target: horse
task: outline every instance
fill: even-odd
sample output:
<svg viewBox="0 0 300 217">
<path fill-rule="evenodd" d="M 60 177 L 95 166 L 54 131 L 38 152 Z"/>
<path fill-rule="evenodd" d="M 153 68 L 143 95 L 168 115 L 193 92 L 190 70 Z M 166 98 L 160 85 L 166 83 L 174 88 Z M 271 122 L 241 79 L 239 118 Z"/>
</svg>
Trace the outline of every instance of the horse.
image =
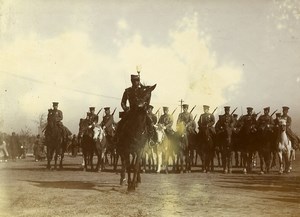
<svg viewBox="0 0 300 217">
<path fill-rule="evenodd" d="M 198 134 L 199 136 L 199 153 L 201 153 L 202 165 L 202 172 L 206 173 L 206 172 L 210 171 L 214 171 L 214 156 L 215 148 L 213 138 L 210 132 L 210 131 L 209 127 L 201 127 L 201 128 Z"/>
<path fill-rule="evenodd" d="M 97 124 L 97 125 L 94 126 L 93 131 L 93 139 L 95 142 L 95 148 L 94 152 L 96 153 L 98 160 L 97 164 L 96 171 L 100 171 L 104 169 L 105 154 L 107 149 L 107 138 L 105 134 L 105 132 L 101 126 Z"/>
<path fill-rule="evenodd" d="M 105 138 L 103 129 L 99 126 L 95 125 L 96 126 L 89 125 L 89 124 L 88 120 L 84 119 L 80 119 L 79 139 L 80 137 L 83 157 L 84 164 L 83 162 L 83 171 L 87 171 L 87 165 L 90 164 L 91 170 L 92 171 L 94 170 L 93 159 L 94 153 L 96 153 L 97 157 L 97 162 L 96 171 L 99 172 L 101 171 L 100 164 L 102 160 L 102 142 Z"/>
<path fill-rule="evenodd" d="M 7 145 L 5 141 L 6 140 L 3 140 L 1 145 L 0 146 L 0 151 L 2 151 L 4 156 L 4 160 L 6 163 L 9 156 L 8 150 L 7 149 Z"/>
<path fill-rule="evenodd" d="M 257 145 L 256 147 L 257 139 L 257 129 L 253 126 L 255 125 L 247 125 L 249 124 L 242 126 L 240 130 L 238 135 L 241 149 L 242 163 L 243 169 L 243 173 L 245 174 L 252 171 L 252 164 L 253 158 L 257 150 Z"/>
<path fill-rule="evenodd" d="M 47 148 L 47 169 L 51 170 L 51 166 L 50 164 L 52 160 L 54 154 L 54 162 L 55 160 L 54 166 L 55 171 L 57 168 L 57 161 L 59 158 L 59 169 L 63 168 L 62 162 L 63 162 L 64 153 L 63 146 L 64 134 L 62 126 L 59 126 L 56 122 L 54 118 L 50 117 L 49 118 L 47 128 L 45 134 L 45 144 Z"/>
<path fill-rule="evenodd" d="M 117 151 L 121 157 L 122 167 L 120 177 L 120 185 L 123 185 L 125 180 L 125 171 L 127 171 L 128 183 L 127 191 L 134 191 L 138 185 L 141 181 L 140 170 L 140 163 L 143 152 L 146 145 L 150 138 L 150 132 L 149 121 L 150 121 L 146 111 L 151 98 L 151 92 L 155 89 L 156 85 L 150 86 L 146 86 L 142 85 L 139 93 L 138 93 L 136 105 L 131 107 L 130 109 L 122 119 L 123 123 L 122 127 L 119 126 L 118 133 Z M 130 156 L 132 156 L 132 160 L 130 162 Z M 131 179 L 131 174 L 133 176 Z"/>
<path fill-rule="evenodd" d="M 231 173 L 232 171 L 232 163 L 231 165 L 233 151 L 232 136 L 233 131 L 231 127 L 227 126 L 224 127 L 217 135 L 218 142 L 220 146 L 221 150 L 222 159 L 223 173 Z"/>
<path fill-rule="evenodd" d="M 167 167 L 168 163 L 165 161 L 169 161 L 166 159 L 167 157 L 167 152 L 169 148 L 169 142 L 166 136 L 166 134 L 164 128 L 162 124 L 157 124 L 155 127 L 157 135 L 157 140 L 154 147 L 154 152 L 156 155 L 157 161 L 157 168 L 156 173 L 160 173 L 161 171 L 161 167 L 164 163 L 166 167 L 166 174 L 167 172 Z M 163 155 L 164 157 L 165 159 L 163 159 Z"/>
<path fill-rule="evenodd" d="M 177 128 L 176 132 L 173 134 L 172 143 L 174 150 L 177 155 L 176 165 L 177 167 L 177 171 L 183 174 L 184 168 L 183 164 L 185 159 L 185 171 L 187 172 L 191 172 L 191 165 L 189 156 L 189 152 L 188 145 L 189 145 L 188 140 L 186 127 L 183 122 L 179 123 L 178 123 L 176 128 Z"/>
<path fill-rule="evenodd" d="M 273 129 L 272 129 L 268 126 L 263 126 L 258 129 L 257 134 L 258 152 L 260 160 L 260 167 L 261 171 L 260 172 L 261 174 L 268 173 L 269 173 L 270 169 L 271 161 L 271 155 L 272 147 L 274 139 L 273 140 L 274 136 Z M 265 165 L 265 171 L 264 168 L 264 163 Z"/>
<path fill-rule="evenodd" d="M 279 174 L 282 174 L 283 172 L 290 173 L 291 171 L 291 166 L 293 154 L 293 150 L 292 146 L 291 141 L 288 137 L 286 131 L 287 127 L 286 120 L 284 119 L 280 119 L 279 122 L 279 130 L 277 134 L 277 139 L 279 162 Z"/>
</svg>

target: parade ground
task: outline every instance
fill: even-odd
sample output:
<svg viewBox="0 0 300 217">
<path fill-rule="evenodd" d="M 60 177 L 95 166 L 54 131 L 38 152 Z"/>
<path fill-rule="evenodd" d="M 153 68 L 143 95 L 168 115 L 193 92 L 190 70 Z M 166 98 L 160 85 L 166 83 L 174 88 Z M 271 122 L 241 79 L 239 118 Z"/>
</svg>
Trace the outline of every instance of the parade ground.
<svg viewBox="0 0 300 217">
<path fill-rule="evenodd" d="M 176 174 L 178 173 L 160 174 L 147 172 L 142 175 L 142 182 L 135 192 L 127 192 L 127 186 L 119 186 L 119 174 L 112 171 L 112 167 L 108 166 L 105 171 L 99 173 L 93 172 L 83 172 L 81 168 L 82 156 L 73 157 L 65 155 L 64 164 L 64 169 L 60 171 L 47 170 L 45 161 L 35 162 L 33 156 L 28 156 L 24 159 L 19 159 L 15 162 L 0 163 L 0 174 L 1 178 L 0 185 L 0 216 L 20 216 L 42 217 L 65 216 L 73 217 L 84 216 L 204 216 L 299 216 L 300 210 L 300 157 L 297 151 L 296 159 L 293 163 L 293 173 L 278 175 L 278 166 L 272 169 L 270 174 L 259 175 L 259 168 L 255 168 L 252 174 L 243 174 L 241 168 L 234 168 L 232 174 L 223 174 L 218 166 L 213 173 L 202 173 L 199 166 L 193 167 L 191 173 Z"/>
</svg>

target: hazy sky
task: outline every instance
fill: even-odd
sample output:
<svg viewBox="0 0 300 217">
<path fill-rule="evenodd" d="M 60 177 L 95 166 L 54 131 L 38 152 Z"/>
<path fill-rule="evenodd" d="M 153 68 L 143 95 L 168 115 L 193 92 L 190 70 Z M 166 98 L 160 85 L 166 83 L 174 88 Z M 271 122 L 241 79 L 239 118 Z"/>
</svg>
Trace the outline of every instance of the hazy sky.
<svg viewBox="0 0 300 217">
<path fill-rule="evenodd" d="M 97 110 L 102 107 L 111 106 L 112 110 L 117 106 L 117 112 L 121 111 L 120 102 L 124 89 L 130 85 L 130 74 L 136 73 L 136 65 L 142 65 L 141 82 L 150 85 L 157 84 L 157 88 L 153 91 L 152 102 L 155 111 L 162 106 L 169 106 L 171 111 L 178 107 L 180 98 L 192 106 L 197 105 L 193 115 L 202 113 L 202 104 L 209 104 L 212 110 L 218 105 L 217 115 L 223 112 L 223 105 L 229 105 L 233 108 L 238 107 L 237 114 L 245 113 L 247 106 L 252 106 L 257 113 L 267 106 L 271 106 L 271 112 L 285 105 L 289 106 L 294 128 L 300 129 L 300 117 L 298 113 L 300 104 L 300 1 L 249 1 L 231 0 L 215 1 L 211 0 L 179 1 L 172 0 L 150 1 L 118 0 L 114 1 L 60 0 L 43 1 L 31 0 L 24 1 L 2 0 L 0 4 L 0 49 L 1 131 L 9 132 L 18 131 L 26 126 L 36 133 L 38 117 L 42 114 L 47 114 L 47 109 L 51 107 L 53 101 L 59 101 L 59 107 L 64 113 L 63 123 L 74 133 L 78 133 L 78 123 L 80 118 L 85 116 L 89 106 L 95 106 Z"/>
</svg>

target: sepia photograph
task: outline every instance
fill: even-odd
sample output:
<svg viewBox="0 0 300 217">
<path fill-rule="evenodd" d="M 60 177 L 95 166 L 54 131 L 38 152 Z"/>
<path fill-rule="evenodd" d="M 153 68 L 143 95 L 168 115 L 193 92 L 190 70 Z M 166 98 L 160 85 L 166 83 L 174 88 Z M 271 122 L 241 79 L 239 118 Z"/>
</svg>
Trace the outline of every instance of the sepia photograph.
<svg viewBox="0 0 300 217">
<path fill-rule="evenodd" d="M 199 217 L 281 216 L 298 217 L 300 213 L 300 0 L 163 0 L 157 1 L 135 0 L 0 0 L 0 217 L 95 217 L 100 216 L 125 217 L 163 217 L 184 216 Z"/>
</svg>

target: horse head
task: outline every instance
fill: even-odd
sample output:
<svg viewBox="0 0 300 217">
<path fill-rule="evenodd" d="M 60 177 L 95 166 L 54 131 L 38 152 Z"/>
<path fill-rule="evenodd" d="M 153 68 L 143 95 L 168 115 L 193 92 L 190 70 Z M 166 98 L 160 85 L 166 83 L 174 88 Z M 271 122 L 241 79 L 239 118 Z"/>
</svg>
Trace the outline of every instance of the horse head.
<svg viewBox="0 0 300 217">
<path fill-rule="evenodd" d="M 157 143 L 160 144 L 163 142 L 165 135 L 164 126 L 161 124 L 156 124 L 158 125 L 154 125 L 157 135 Z"/>
<path fill-rule="evenodd" d="M 105 135 L 104 131 L 100 125 L 95 125 L 95 127 L 93 129 L 93 138 L 96 142 L 99 138 L 99 141 L 102 141 L 105 136 Z"/>
<path fill-rule="evenodd" d="M 279 125 L 280 131 L 286 131 L 287 123 L 285 119 L 281 118 L 280 120 L 279 118 Z"/>
<path fill-rule="evenodd" d="M 141 90 L 140 90 L 138 99 L 137 104 L 138 108 L 141 108 L 146 109 L 146 108 L 149 103 L 151 99 L 151 92 L 156 88 L 156 84 L 152 86 L 145 86 L 141 85 Z"/>
</svg>

